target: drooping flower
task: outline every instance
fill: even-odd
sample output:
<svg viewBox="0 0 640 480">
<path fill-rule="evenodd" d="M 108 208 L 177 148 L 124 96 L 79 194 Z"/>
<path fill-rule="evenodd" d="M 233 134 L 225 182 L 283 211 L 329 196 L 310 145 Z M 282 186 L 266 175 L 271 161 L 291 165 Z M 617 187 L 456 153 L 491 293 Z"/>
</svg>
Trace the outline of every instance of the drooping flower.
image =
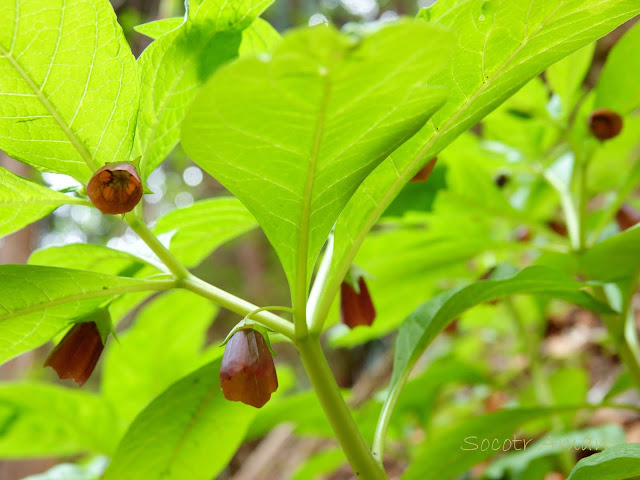
<svg viewBox="0 0 640 480">
<path fill-rule="evenodd" d="M 139 174 L 133 164 L 125 162 L 108 164 L 96 171 L 90 180 L 87 186 L 87 195 L 94 205 L 104 214 L 121 214 L 131 211 L 139 202 L 143 193 L 142 185 Z"/>
<path fill-rule="evenodd" d="M 625 203 L 619 209 L 616 214 L 616 221 L 621 231 L 626 230 L 634 226 L 640 222 L 640 212 L 630 205 Z"/>
<path fill-rule="evenodd" d="M 50 366 L 56 371 L 60 379 L 73 379 L 80 387 L 86 382 L 92 373 L 104 348 L 104 344 L 98 326 L 92 321 L 76 323 L 66 334 L 60 342 L 49 355 L 44 366 Z"/>
<path fill-rule="evenodd" d="M 358 326 L 370 326 L 373 322 L 376 316 L 376 312 L 363 275 L 356 272 L 355 274 L 350 274 L 341 285 L 341 300 L 340 309 L 342 322 L 352 329 Z"/>
<path fill-rule="evenodd" d="M 262 334 L 252 328 L 243 328 L 234 333 L 226 344 L 220 371 L 220 380 L 223 393 L 228 400 L 241 402 L 254 407 L 260 408 L 267 403 L 271 396 L 278 388 L 277 376 L 271 352 Z"/>
</svg>

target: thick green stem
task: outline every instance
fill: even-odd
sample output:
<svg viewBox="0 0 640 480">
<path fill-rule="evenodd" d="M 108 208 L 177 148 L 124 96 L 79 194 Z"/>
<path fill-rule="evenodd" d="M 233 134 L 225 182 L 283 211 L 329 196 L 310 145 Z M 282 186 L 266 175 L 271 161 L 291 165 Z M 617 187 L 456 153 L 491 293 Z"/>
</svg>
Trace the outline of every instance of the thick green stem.
<svg viewBox="0 0 640 480">
<path fill-rule="evenodd" d="M 374 458 L 358 429 L 348 408 L 342 397 L 318 340 L 315 336 L 309 336 L 298 344 L 298 349 L 304 367 L 336 436 L 341 445 L 350 464 L 356 476 L 365 480 L 389 480 L 382 467 Z"/>
</svg>

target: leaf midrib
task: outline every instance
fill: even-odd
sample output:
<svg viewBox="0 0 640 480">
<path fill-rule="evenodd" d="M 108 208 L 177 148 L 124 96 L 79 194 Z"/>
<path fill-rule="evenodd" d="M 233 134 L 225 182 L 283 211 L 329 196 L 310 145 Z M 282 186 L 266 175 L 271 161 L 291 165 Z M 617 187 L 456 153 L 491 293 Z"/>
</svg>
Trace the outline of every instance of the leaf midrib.
<svg viewBox="0 0 640 480">
<path fill-rule="evenodd" d="M 29 87 L 36 95 L 39 100 L 66 135 L 71 143 L 83 159 L 88 167 L 93 171 L 97 170 L 99 167 L 84 145 L 75 134 L 53 105 L 49 101 L 42 90 L 37 86 L 33 80 L 11 53 L 10 53 L 0 44 L 0 53 L 7 59 Z"/>
</svg>

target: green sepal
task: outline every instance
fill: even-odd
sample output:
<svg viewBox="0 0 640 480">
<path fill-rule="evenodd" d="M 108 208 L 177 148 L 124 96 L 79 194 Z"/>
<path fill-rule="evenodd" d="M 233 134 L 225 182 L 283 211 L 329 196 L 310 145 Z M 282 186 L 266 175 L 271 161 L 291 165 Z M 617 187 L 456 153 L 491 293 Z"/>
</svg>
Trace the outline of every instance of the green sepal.
<svg viewBox="0 0 640 480">
<path fill-rule="evenodd" d="M 250 319 L 244 318 L 232 329 L 224 340 L 219 347 L 224 347 L 232 337 L 235 333 L 241 330 L 247 330 L 251 329 L 255 330 L 261 334 L 265 339 L 268 348 L 272 356 L 277 356 L 277 353 L 273 350 L 270 339 L 269 334 L 271 333 L 275 333 L 274 331 L 262 325 L 257 323 Z"/>
<path fill-rule="evenodd" d="M 101 337 L 102 343 L 105 344 L 110 334 L 112 334 L 117 341 L 117 336 L 112 322 L 110 313 L 107 305 L 100 308 L 86 315 L 72 321 L 73 324 L 89 322 L 95 322 Z"/>
<path fill-rule="evenodd" d="M 364 270 L 355 264 L 351 264 L 350 268 L 345 277 L 343 281 L 351 286 L 356 292 L 358 294 L 360 293 L 360 289 L 359 282 L 360 278 L 369 278 L 373 279 L 374 277 Z"/>
</svg>

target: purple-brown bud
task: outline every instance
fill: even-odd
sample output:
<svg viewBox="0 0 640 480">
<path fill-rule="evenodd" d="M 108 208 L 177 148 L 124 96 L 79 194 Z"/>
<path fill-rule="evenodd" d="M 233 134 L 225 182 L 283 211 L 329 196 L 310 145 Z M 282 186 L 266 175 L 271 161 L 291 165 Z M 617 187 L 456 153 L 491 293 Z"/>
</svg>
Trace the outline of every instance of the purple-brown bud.
<svg viewBox="0 0 640 480">
<path fill-rule="evenodd" d="M 73 379 L 80 387 L 84 384 L 92 373 L 104 348 L 102 339 L 96 323 L 92 322 L 76 323 L 68 332 L 47 358 L 45 366 L 51 366 L 57 373 L 60 379 Z"/>
<path fill-rule="evenodd" d="M 220 380 L 223 393 L 228 400 L 241 402 L 254 407 L 260 408 L 267 403 L 271 396 L 278 388 L 277 376 L 271 352 L 262 334 L 253 329 L 244 328 L 237 331 L 226 344 L 220 371 Z"/>
<path fill-rule="evenodd" d="M 349 282 L 344 281 L 341 286 L 341 318 L 342 322 L 352 329 L 358 326 L 370 326 L 373 322 L 376 316 L 375 309 L 365 281 L 364 277 L 360 276 L 358 280 L 359 293 Z"/>
<path fill-rule="evenodd" d="M 628 229 L 634 226 L 640 222 L 640 212 L 628 204 L 624 203 L 616 213 L 616 220 L 620 230 L 623 231 Z"/>
<path fill-rule="evenodd" d="M 424 182 L 428 180 L 434 169 L 437 161 L 437 157 L 435 157 L 429 161 L 410 181 L 411 183 Z"/>
<path fill-rule="evenodd" d="M 623 125 L 623 120 L 620 115 L 613 111 L 605 108 L 595 110 L 589 117 L 588 126 L 592 135 L 600 140 L 608 140 L 614 138 L 621 132 Z"/>
<path fill-rule="evenodd" d="M 87 193 L 89 198 L 96 207 L 104 214 L 120 214 L 130 212 L 139 202 L 143 193 L 142 184 L 138 173 L 134 165 L 126 162 L 118 163 L 108 164 L 98 170 L 91 178 L 87 186 Z"/>
</svg>

